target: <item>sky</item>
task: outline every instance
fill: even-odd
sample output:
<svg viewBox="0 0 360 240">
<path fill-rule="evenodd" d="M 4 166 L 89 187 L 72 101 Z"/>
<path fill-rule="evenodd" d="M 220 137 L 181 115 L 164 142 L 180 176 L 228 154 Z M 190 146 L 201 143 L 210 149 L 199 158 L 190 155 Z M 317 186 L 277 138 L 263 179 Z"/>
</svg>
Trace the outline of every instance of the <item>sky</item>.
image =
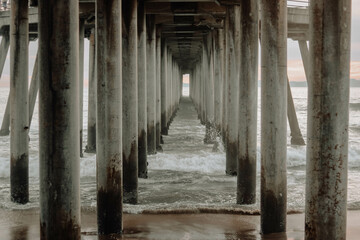
<svg viewBox="0 0 360 240">
<path fill-rule="evenodd" d="M 360 0 L 352 0 L 352 20 L 351 53 L 351 67 L 350 74 L 351 78 L 360 80 Z M 289 39 L 288 42 L 288 74 L 290 81 L 305 81 L 305 75 L 299 48 L 298 43 L 294 41 Z M 0 87 L 4 87 L 9 86 L 10 72 L 10 58 L 8 53 L 4 68 L 3 73 L 0 80 Z M 29 48 L 29 79 L 31 75 L 36 55 L 37 49 L 37 42 L 31 42 Z M 85 85 L 87 85 L 88 77 L 88 69 L 89 61 L 88 57 L 89 51 L 89 41 L 85 38 L 85 56 L 84 71 Z M 187 77 L 185 81 L 189 81 Z M 260 73 L 259 76 L 260 79 Z"/>
<path fill-rule="evenodd" d="M 360 0 L 352 0 L 352 12 L 351 47 L 351 62 L 350 77 L 354 79 L 360 80 Z M 290 81 L 305 81 L 305 74 L 298 45 L 298 43 L 294 41 L 289 39 L 288 42 L 288 75 Z"/>
</svg>

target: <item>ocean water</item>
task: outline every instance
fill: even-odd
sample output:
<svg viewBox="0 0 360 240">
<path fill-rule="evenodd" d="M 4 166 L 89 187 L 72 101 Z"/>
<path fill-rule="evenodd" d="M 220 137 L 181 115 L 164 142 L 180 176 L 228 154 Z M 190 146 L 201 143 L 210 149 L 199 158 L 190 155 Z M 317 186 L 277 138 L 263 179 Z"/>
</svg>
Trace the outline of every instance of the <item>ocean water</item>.
<svg viewBox="0 0 360 240">
<path fill-rule="evenodd" d="M 260 205 L 260 196 L 259 192 L 260 182 L 260 148 L 258 144 L 258 162 L 257 201 L 255 205 L 242 206 L 236 204 L 236 177 L 225 176 L 225 154 L 221 145 L 217 151 L 213 152 L 213 145 L 205 145 L 203 141 L 205 134 L 205 127 L 200 124 L 194 106 L 190 104 L 182 104 L 170 128 L 168 136 L 164 136 L 163 153 L 148 156 L 149 179 L 139 179 L 139 205 L 124 205 L 124 211 L 134 213 L 148 212 L 181 211 L 234 211 L 254 213 L 259 211 Z M 25 205 L 18 205 L 10 202 L 10 170 L 9 159 L 10 141 L 9 136 L 0 137 L 0 208 L 9 209 L 26 209 L 39 207 L 39 184 L 38 143 L 39 139 L 38 128 L 38 112 L 36 106 L 30 132 L 30 165 L 29 169 L 30 183 L 30 202 Z M 348 209 L 360 209 L 360 88 L 352 88 L 350 103 L 349 163 L 348 204 Z M 287 164 L 288 168 L 288 211 L 304 211 L 306 146 L 295 147 L 290 145 L 290 129 L 288 128 Z M 96 183 L 95 154 L 84 153 L 84 157 L 80 159 L 81 195 L 82 207 L 95 209 L 96 203 Z M 295 105 L 302 134 L 306 140 L 307 97 L 307 88 L 292 88 Z M 0 124 L 2 120 L 9 92 L 9 88 L 0 88 Z M 83 123 L 84 141 L 83 146 L 86 147 L 87 131 L 87 90 L 84 94 L 84 119 Z M 258 143 L 260 143 L 260 107 L 259 105 L 258 126 Z M 188 94 L 188 88 L 184 88 L 184 95 Z"/>
</svg>

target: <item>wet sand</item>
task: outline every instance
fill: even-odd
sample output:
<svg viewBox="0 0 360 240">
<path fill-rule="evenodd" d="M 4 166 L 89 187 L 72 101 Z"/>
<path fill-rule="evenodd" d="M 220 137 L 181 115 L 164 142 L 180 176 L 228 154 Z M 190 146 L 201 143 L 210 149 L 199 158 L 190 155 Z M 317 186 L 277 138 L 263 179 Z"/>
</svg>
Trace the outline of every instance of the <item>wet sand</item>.
<svg viewBox="0 0 360 240">
<path fill-rule="evenodd" d="M 140 186 L 142 193 L 142 214 L 124 214 L 124 236 L 110 239 L 139 239 L 170 240 L 174 239 L 191 240 L 195 239 L 202 240 L 225 240 L 239 239 L 243 240 L 264 239 L 288 239 L 297 240 L 304 239 L 304 214 L 290 214 L 287 218 L 287 233 L 264 236 L 260 235 L 260 215 L 244 215 L 241 213 L 257 213 L 260 206 L 249 206 L 244 211 L 243 206 L 238 208 L 233 206 L 236 189 L 236 182 L 226 177 L 220 177 L 216 174 L 209 174 L 199 171 L 198 168 L 205 168 L 198 162 L 209 163 L 207 151 L 211 152 L 212 145 L 203 145 L 204 128 L 200 124 L 193 106 L 189 99 L 183 99 L 181 107 L 169 131 L 169 136 L 165 136 L 164 153 L 163 159 L 150 159 L 160 161 L 176 155 L 176 161 L 182 160 L 181 164 L 151 170 L 153 175 L 148 180 L 143 180 Z M 32 240 L 39 239 L 39 214 L 38 205 L 33 205 L 37 207 L 30 210 L 11 210 L 7 208 L 0 208 L 0 240 Z M 86 180 L 82 188 L 93 189 L 83 193 L 82 197 L 87 196 L 82 213 L 82 240 L 98 240 L 96 216 L 95 210 L 86 209 L 94 200 L 96 187 L 95 179 Z M 288 173 L 293 184 L 289 184 L 288 199 L 303 199 L 305 191 L 297 191 L 291 196 L 291 192 L 297 185 L 304 185 L 305 175 L 296 171 L 304 171 L 302 167 L 298 169 L 294 168 Z M 347 239 L 360 239 L 360 210 L 348 211 L 347 230 Z M 9 184 L 5 181 L 3 191 L 3 201 L 9 201 Z M 32 192 L 32 196 L 38 196 L 38 187 L 37 190 Z M 134 211 L 131 207 L 125 206 L 129 212 Z M 292 207 L 288 203 L 288 209 L 300 209 Z M 35 197 L 32 202 L 38 202 L 38 197 Z M 357 188 L 358 184 L 353 184 L 351 188 Z M 196 162 L 189 161 L 196 156 Z M 203 206 L 203 201 L 211 205 Z M 212 167 L 210 173 L 217 167 Z M 191 172 L 187 171 L 192 165 Z M 176 169 L 171 172 L 167 169 Z M 359 199 L 354 197 L 354 202 Z M 188 202 L 190 198 L 195 200 Z M 187 168 L 178 169 L 182 166 Z M 181 207 L 186 205 L 186 209 Z"/>
<path fill-rule="evenodd" d="M 260 231 L 260 216 L 231 214 L 124 214 L 124 233 L 122 237 L 116 237 L 110 239 L 144 239 L 169 240 L 174 239 L 191 240 L 195 239 L 202 240 L 208 239 L 221 240 L 241 239 L 242 240 L 265 239 L 288 239 L 297 240 L 304 239 L 304 214 L 292 214 L 287 216 L 288 225 L 286 234 L 273 234 L 265 236 L 261 236 Z M 39 210 L 0 210 L 0 240 L 32 240 L 39 239 Z M 93 211 L 82 211 L 82 240 L 89 240 L 98 239 L 96 223 L 96 213 Z M 360 233 L 360 211 L 348 211 L 348 216 L 347 239 L 359 239 Z"/>
</svg>

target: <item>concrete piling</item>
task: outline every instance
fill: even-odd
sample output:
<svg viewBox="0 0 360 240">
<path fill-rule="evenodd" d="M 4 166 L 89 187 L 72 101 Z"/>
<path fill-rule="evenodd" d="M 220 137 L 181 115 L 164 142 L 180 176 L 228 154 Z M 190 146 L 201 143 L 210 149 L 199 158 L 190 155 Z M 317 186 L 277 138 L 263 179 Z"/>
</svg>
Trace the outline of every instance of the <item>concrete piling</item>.
<svg viewBox="0 0 360 240">
<path fill-rule="evenodd" d="M 10 37 L 8 32 L 2 35 L 2 40 L 0 46 L 0 76 L 2 76 L 2 74 L 4 67 L 9 48 L 10 44 Z M 1 127 L 0 132 L 0 136 L 5 136 L 9 135 L 10 131 L 9 132 L 10 122 L 10 92 L 9 94 L 5 110 Z"/>
<path fill-rule="evenodd" d="M 10 91 L 9 93 L 5 110 L 2 123 L 0 132 L 0 136 L 6 136 L 10 134 L 10 101 Z"/>
<path fill-rule="evenodd" d="M 156 55 L 156 29 L 155 20 L 154 16 L 148 15 L 146 20 L 147 26 L 146 25 L 147 33 L 147 51 L 146 55 L 147 63 L 147 150 L 148 154 L 155 154 L 156 152 L 156 91 L 156 79 L 157 75 L 156 72 L 157 68 Z"/>
<path fill-rule="evenodd" d="M 0 45 L 0 76 L 2 75 L 5 63 L 9 48 L 10 44 L 10 39 L 9 32 L 7 31 L 5 31 L 2 36 L 2 39 Z"/>
<path fill-rule="evenodd" d="M 161 93 L 161 74 L 162 76 L 161 67 L 161 30 L 158 26 L 156 29 L 156 145 L 157 151 L 162 151 L 161 142 L 161 105 L 161 98 L 162 100 Z"/>
<path fill-rule="evenodd" d="M 211 34 L 205 37 L 204 42 L 203 50 L 202 69 L 202 76 L 205 88 L 205 102 L 204 102 L 206 110 L 205 117 L 205 122 L 206 130 L 204 142 L 206 144 L 210 144 L 214 143 L 216 136 L 215 131 L 214 118 L 214 72 L 213 51 L 212 47 L 213 43 Z"/>
<path fill-rule="evenodd" d="M 275 0 L 273 1 L 261 0 L 261 7 L 261 76 L 262 85 L 261 92 L 261 135 L 261 230 L 263 234 L 286 231 L 286 214 L 287 192 L 286 169 L 287 125 L 286 121 L 287 111 L 287 19 L 287 2 L 284 0 Z"/>
<path fill-rule="evenodd" d="M 36 57 L 32 74 L 30 86 L 29 91 L 29 128 L 31 125 L 32 119 L 36 101 L 37 96 L 39 88 L 39 84 L 38 67 L 38 55 L 37 53 Z"/>
<path fill-rule="evenodd" d="M 96 119 L 97 105 L 96 107 L 97 101 L 97 87 L 96 58 L 97 60 L 96 53 L 96 44 L 95 29 L 92 29 L 90 34 L 89 41 L 89 72 L 88 95 L 88 107 L 87 140 L 87 144 L 84 152 L 91 153 L 96 153 Z"/>
<path fill-rule="evenodd" d="M 287 79 L 287 114 L 290 128 L 291 132 L 291 144 L 294 145 L 305 145 L 305 142 L 302 135 L 299 125 L 298 121 L 295 107 L 292 95 L 291 90 L 289 79 Z"/>
<path fill-rule="evenodd" d="M 139 1 L 138 6 L 138 17 L 137 21 L 138 41 L 138 58 L 137 56 L 138 64 L 138 123 L 138 176 L 141 178 L 147 178 L 147 63 L 146 48 L 147 44 L 146 21 L 145 7 L 143 1 Z"/>
<path fill-rule="evenodd" d="M 227 59 L 226 63 L 227 79 L 227 89 L 226 93 L 227 99 L 227 123 L 226 146 L 226 174 L 233 176 L 237 175 L 238 152 L 239 145 L 238 136 L 238 111 L 239 107 L 238 103 L 239 79 L 238 80 L 239 72 L 238 65 L 240 61 L 240 6 L 236 5 L 227 7 L 226 26 L 226 53 Z"/>
<path fill-rule="evenodd" d="M 79 106 L 78 102 L 79 82 L 79 53 L 78 49 L 79 33 L 79 16 L 78 1 L 39 0 L 39 78 L 40 82 L 39 95 L 40 159 L 40 231 L 41 239 L 80 239 L 80 197 L 79 184 L 80 180 L 79 151 Z"/>
<path fill-rule="evenodd" d="M 241 54 L 240 58 L 239 89 L 239 113 L 238 126 L 239 142 L 237 176 L 237 204 L 253 204 L 256 200 L 256 177 L 257 135 L 257 113 L 258 91 L 258 16 L 258 0 L 244 0 L 241 4 L 240 21 L 241 25 L 240 30 L 240 44 Z"/>
<path fill-rule="evenodd" d="M 200 66 L 199 72 L 200 76 L 201 86 L 200 105 L 201 106 L 200 111 L 200 120 L 202 125 L 206 125 L 206 115 L 207 111 L 206 98 L 207 97 L 206 92 L 207 79 L 206 78 L 204 75 L 204 66 Z M 204 59 L 201 60 L 204 61 Z"/>
<path fill-rule="evenodd" d="M 330 1 L 320 0 L 310 2 L 310 60 L 309 64 L 310 76 L 308 87 L 308 116 L 306 178 L 305 227 L 305 239 L 346 239 L 347 199 L 348 144 L 349 114 L 350 45 L 351 33 L 351 0 Z"/>
<path fill-rule="evenodd" d="M 122 1 L 123 26 L 122 33 L 122 62 L 123 100 L 123 163 L 124 195 L 124 203 L 137 204 L 138 174 L 138 91 L 138 62 L 137 58 L 138 52 L 137 10 L 138 2 L 137 0 L 131 1 Z"/>
<path fill-rule="evenodd" d="M 168 54 L 166 42 L 162 41 L 161 46 L 161 134 L 163 135 L 167 135 L 168 133 L 167 118 L 168 111 L 167 113 L 168 102 L 167 97 L 168 99 L 168 91 L 167 93 L 168 85 L 167 79 L 168 77 Z"/>
<path fill-rule="evenodd" d="M 85 28 L 84 23 L 85 25 L 85 19 L 81 18 L 79 20 L 79 132 L 80 138 L 79 136 L 80 146 L 80 155 L 82 158 L 83 154 L 83 145 L 82 147 L 83 139 L 83 96 L 84 76 L 84 40 Z"/>
<path fill-rule="evenodd" d="M 310 83 L 309 81 L 310 77 L 310 71 L 309 67 L 310 61 L 309 52 L 307 44 L 308 43 L 304 40 L 299 40 L 298 43 L 301 55 L 304 68 L 307 82 Z"/>
<path fill-rule="evenodd" d="M 9 24 L 7 11 L 2 12 L 3 22 L 0 50 L 0 76 L 10 47 L 10 92 L 0 132 L 0 136 L 10 134 L 10 197 L 13 202 L 25 205 L 29 200 L 28 166 L 29 162 L 29 131 L 37 95 L 39 90 L 40 239 L 81 239 L 80 202 L 80 159 L 83 149 L 83 127 L 84 35 L 90 39 L 89 57 L 88 132 L 86 152 L 96 153 L 98 238 L 121 237 L 123 229 L 123 203 L 138 204 L 138 177 L 147 178 L 147 155 L 161 151 L 162 135 L 168 135 L 171 124 L 176 116 L 183 89 L 182 74 L 190 74 L 191 83 L 190 94 L 200 121 L 206 128 L 204 143 L 214 143 L 221 132 L 226 152 L 226 175 L 237 176 L 237 204 L 253 204 L 256 200 L 256 183 L 258 80 L 258 50 L 259 26 L 261 22 L 261 197 L 261 234 L 286 232 L 287 196 L 287 122 L 288 117 L 291 133 L 291 145 L 305 145 L 299 125 L 287 73 L 287 37 L 298 41 L 308 84 L 308 111 L 305 216 L 305 239 L 346 239 L 349 106 L 351 0 L 328 1 L 324 0 L 310 1 L 310 31 L 307 30 L 307 15 L 304 9 L 291 7 L 288 21 L 287 0 L 260 0 L 222 1 L 204 4 L 200 1 L 173 1 L 111 0 L 81 1 L 29 0 L 12 0 Z M 28 91 L 28 43 L 39 36 L 39 47 Z M 306 42 L 310 36 L 310 53 Z M 37 6 L 38 10 L 28 7 Z"/>
<path fill-rule="evenodd" d="M 170 125 L 172 112 L 172 92 L 173 72 L 173 61 L 171 52 L 169 47 L 168 46 L 167 53 L 168 53 L 167 60 L 167 69 L 166 88 L 166 94 L 167 92 L 166 101 L 166 124 L 167 132 L 166 136 L 168 134 L 168 130 Z"/>
<path fill-rule="evenodd" d="M 214 118 L 216 133 L 217 136 L 219 136 L 221 132 L 222 116 L 222 90 L 223 86 L 222 69 L 222 57 L 221 59 L 223 49 L 223 45 L 221 45 L 221 41 L 222 41 L 221 37 L 223 34 L 222 30 L 218 30 L 214 32 L 214 37 L 213 48 L 214 54 L 213 58 L 214 64 Z"/>
<path fill-rule="evenodd" d="M 220 35 L 220 44 L 223 48 L 222 49 L 220 59 L 221 57 L 222 67 L 222 76 L 223 80 L 222 97 L 222 127 L 221 131 L 222 135 L 222 139 L 224 147 L 226 148 L 226 144 L 227 138 L 226 139 L 227 133 L 227 117 L 228 119 L 227 112 L 227 100 L 228 80 L 227 59 L 228 59 L 226 43 L 226 38 L 228 26 L 228 20 L 225 19 L 224 24 L 224 31 L 220 31 L 219 34 L 223 33 L 221 37 Z"/>
<path fill-rule="evenodd" d="M 122 97 L 123 93 L 122 88 L 122 74 L 121 70 L 122 62 L 122 40 L 121 36 L 122 30 L 122 23 L 121 0 L 98 0 L 96 3 L 96 42 L 97 46 L 96 49 L 97 97 L 96 147 L 97 153 L 96 157 L 97 165 L 97 212 L 98 232 L 99 236 L 123 233 L 122 232 L 123 182 L 122 175 L 123 174 L 122 155 L 123 150 L 122 145 Z M 94 81 L 95 77 L 93 74 L 91 81 Z M 94 66 L 94 61 L 91 65 Z"/>
<path fill-rule="evenodd" d="M 10 39 L 10 125 L 11 129 L 10 134 L 10 157 L 11 161 L 10 168 L 11 196 L 11 200 L 16 203 L 26 204 L 29 200 L 29 183 L 28 176 L 29 155 L 28 142 L 29 122 L 28 81 L 28 14 L 28 0 L 13 0 L 11 8 Z"/>
<path fill-rule="evenodd" d="M 203 92 L 204 88 L 202 79 L 201 74 L 201 69 L 200 62 L 196 70 L 196 78 L 198 83 L 197 100 L 197 105 L 198 117 L 200 121 L 201 124 L 204 124 L 204 122 L 202 118 L 203 114 L 202 115 L 203 110 L 202 109 L 204 108 L 203 101 Z"/>
<path fill-rule="evenodd" d="M 173 70 L 172 65 L 172 61 L 173 61 L 171 52 L 169 47 L 167 45 L 167 59 L 166 57 L 167 63 L 166 72 L 167 74 L 165 79 L 166 83 L 165 88 L 166 95 L 166 99 L 165 104 L 166 102 L 165 118 L 165 122 L 166 130 L 164 135 L 168 135 L 169 125 L 170 125 L 171 117 L 172 109 L 171 111 L 172 105 L 171 107 L 172 103 L 172 72 Z"/>
</svg>

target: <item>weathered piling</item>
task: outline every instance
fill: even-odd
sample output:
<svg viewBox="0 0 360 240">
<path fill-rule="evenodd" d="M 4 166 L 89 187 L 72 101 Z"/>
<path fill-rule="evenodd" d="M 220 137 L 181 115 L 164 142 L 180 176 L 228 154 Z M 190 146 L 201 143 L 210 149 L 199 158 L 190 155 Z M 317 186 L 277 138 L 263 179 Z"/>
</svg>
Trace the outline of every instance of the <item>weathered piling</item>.
<svg viewBox="0 0 360 240">
<path fill-rule="evenodd" d="M 201 106 L 202 92 L 202 84 L 200 72 L 201 71 L 200 64 L 197 64 L 195 72 L 195 78 L 197 83 L 196 94 L 196 109 L 198 114 L 198 118 L 199 118 L 201 124 L 203 124 L 201 117 L 201 112 L 202 104 Z"/>
<path fill-rule="evenodd" d="M 310 65 L 309 56 L 309 52 L 307 44 L 308 43 L 304 40 L 299 40 L 298 43 L 302 59 L 303 64 L 306 77 L 306 79 L 309 85 L 310 74 L 309 63 Z"/>
<path fill-rule="evenodd" d="M 238 119 L 239 111 L 238 113 L 239 105 L 238 97 L 239 91 L 239 81 L 238 77 L 239 71 L 238 66 L 240 59 L 240 6 L 235 5 L 233 6 L 228 6 L 226 20 L 227 27 L 226 43 L 227 69 L 227 89 L 226 93 L 227 99 L 227 123 L 226 146 L 226 174 L 233 176 L 237 175 L 238 152 L 239 145 L 238 130 Z"/>
<path fill-rule="evenodd" d="M 223 47 L 221 52 L 221 56 L 220 56 L 222 64 L 222 77 L 223 81 L 222 90 L 222 124 L 221 131 L 223 144 L 226 149 L 227 121 L 227 98 L 228 82 L 227 59 L 228 59 L 227 55 L 226 38 L 228 26 L 228 20 L 224 20 L 224 30 L 219 32 L 219 34 L 223 34 L 220 37 L 220 43 Z"/>
<path fill-rule="evenodd" d="M 147 150 L 148 154 L 155 154 L 156 152 L 156 91 L 156 76 L 157 76 L 156 72 L 157 68 L 156 55 L 156 33 L 155 16 L 148 15 L 146 21 L 147 27 L 146 25 L 147 33 L 147 51 L 146 55 L 147 63 Z"/>
<path fill-rule="evenodd" d="M 350 62 L 351 0 L 330 1 L 320 0 L 310 2 L 310 60 L 309 64 L 310 74 L 308 93 L 308 132 L 306 174 L 305 230 L 305 239 L 346 239 L 347 198 L 348 141 Z"/>
<path fill-rule="evenodd" d="M 28 0 L 13 0 L 11 8 L 10 39 L 10 125 L 11 129 L 10 134 L 10 160 L 11 200 L 14 202 L 23 204 L 29 202 L 29 184 L 28 175 L 29 155 L 28 142 L 29 122 L 28 115 L 29 111 L 28 98 L 28 27 Z"/>
<path fill-rule="evenodd" d="M 40 229 L 41 239 L 80 239 L 80 204 L 79 177 L 80 173 L 79 158 L 79 106 L 78 102 L 79 54 L 78 48 L 79 34 L 79 16 L 78 1 L 68 1 L 40 0 L 39 5 L 39 74 L 40 86 L 39 91 L 40 161 Z"/>
<path fill-rule="evenodd" d="M 200 63 L 197 69 L 197 78 L 199 83 L 198 92 L 198 101 L 197 108 L 199 119 L 201 124 L 204 124 L 203 115 L 203 108 L 205 107 L 203 101 L 203 93 L 205 88 L 204 87 L 203 82 L 203 78 L 201 76 L 201 66 Z"/>
<path fill-rule="evenodd" d="M 1 77 L 4 68 L 5 62 L 7 57 L 8 51 L 10 44 L 10 39 L 8 30 L 3 33 L 2 38 L 0 45 L 0 75 Z"/>
<path fill-rule="evenodd" d="M 139 1 L 138 6 L 138 17 L 137 21 L 138 41 L 138 95 L 138 155 L 138 177 L 143 178 L 147 178 L 147 73 L 146 48 L 147 44 L 146 21 L 145 7 L 143 1 Z"/>
<path fill-rule="evenodd" d="M 222 40 L 221 36 L 223 36 L 223 30 L 218 30 L 214 32 L 214 37 L 213 48 L 214 54 L 213 58 L 214 64 L 214 120 L 216 132 L 217 136 L 221 133 L 222 115 L 222 91 L 223 85 L 222 70 L 223 72 L 222 65 L 222 53 L 223 49 Z"/>
<path fill-rule="evenodd" d="M 2 40 L 0 46 L 0 76 L 1 76 L 3 71 L 10 44 L 10 39 L 8 31 L 7 33 L 2 34 Z M 9 94 L 5 110 L 1 127 L 0 132 L 0 136 L 5 136 L 9 135 L 10 131 L 9 132 L 10 122 L 10 92 Z"/>
<path fill-rule="evenodd" d="M 206 115 L 207 111 L 206 98 L 207 97 L 206 92 L 206 84 L 207 84 L 206 80 L 207 80 L 204 75 L 204 69 L 203 65 L 201 65 L 199 71 L 200 70 L 199 75 L 201 83 L 201 88 L 200 105 L 200 120 L 202 125 L 206 125 Z M 201 60 L 204 61 L 204 59 Z M 201 62 L 199 63 L 201 64 Z"/>
<path fill-rule="evenodd" d="M 214 121 L 214 67 L 213 63 L 212 34 L 205 37 L 204 42 L 203 48 L 202 71 L 202 76 L 204 84 L 205 90 L 205 102 L 204 102 L 206 110 L 205 123 L 206 130 L 205 134 L 204 143 L 209 144 L 214 143 L 216 135 L 215 136 Z"/>
<path fill-rule="evenodd" d="M 167 74 L 165 79 L 166 83 L 166 108 L 165 120 L 166 128 L 166 135 L 168 135 L 168 133 L 170 122 L 172 111 L 171 106 L 172 108 L 172 70 L 173 72 L 172 63 L 173 61 L 171 51 L 169 47 L 167 47 L 167 65 L 166 72 Z"/>
<path fill-rule="evenodd" d="M 122 33 L 122 62 L 123 102 L 123 169 L 124 191 L 124 203 L 137 204 L 138 174 L 138 98 L 137 94 L 138 88 L 138 62 L 137 58 L 138 52 L 137 9 L 138 1 L 136 0 L 131 1 L 122 1 L 123 26 Z"/>
<path fill-rule="evenodd" d="M 37 96 L 39 88 L 39 84 L 38 67 L 38 55 L 37 53 L 33 69 L 30 86 L 29 91 L 29 128 L 31 125 L 32 119 L 36 101 Z"/>
<path fill-rule="evenodd" d="M 170 124 L 172 113 L 172 92 L 173 72 L 173 60 L 170 48 L 169 46 L 167 52 L 168 53 L 167 60 L 167 65 L 166 90 L 167 95 L 166 100 L 166 121 L 167 131 L 168 131 Z"/>
<path fill-rule="evenodd" d="M 83 154 L 82 150 L 83 146 L 82 147 L 83 140 L 83 95 L 84 75 L 84 42 L 85 28 L 84 23 L 85 25 L 85 19 L 81 18 L 79 20 L 79 96 L 79 135 L 80 147 L 79 145 L 80 151 L 80 155 L 82 158 Z"/>
<path fill-rule="evenodd" d="M 97 117 L 96 130 L 97 170 L 97 212 L 98 232 L 100 236 L 103 235 L 118 234 L 122 232 L 122 208 L 123 204 L 122 157 L 122 85 L 122 71 L 121 73 L 122 59 L 121 51 L 122 43 L 121 0 L 98 0 L 96 4 L 96 40 L 97 46 L 96 50 L 97 68 Z M 96 76 L 92 75 L 92 82 Z"/>
<path fill-rule="evenodd" d="M 167 135 L 168 133 L 167 118 L 167 105 L 168 107 L 167 101 L 168 95 L 167 91 L 168 85 L 167 79 L 168 75 L 168 56 L 167 45 L 165 41 L 162 41 L 161 46 L 161 134 L 163 135 Z"/>
<path fill-rule="evenodd" d="M 96 47 L 95 40 L 96 42 L 95 33 L 95 29 L 92 29 L 90 34 L 89 41 L 89 72 L 88 95 L 88 112 L 87 135 L 87 144 L 84 152 L 91 153 L 96 153 L 96 119 L 97 105 L 96 107 L 97 99 L 97 80 L 96 68 L 97 70 L 96 63 Z"/>
<path fill-rule="evenodd" d="M 286 120 L 287 112 L 287 10 L 287 2 L 284 0 L 276 0 L 272 1 L 262 0 L 261 5 L 261 83 L 261 152 L 261 229 L 263 234 L 286 231 L 286 205 L 287 195 L 286 166 L 287 124 Z"/>
<path fill-rule="evenodd" d="M 204 89 L 203 78 L 201 77 L 202 71 L 200 63 L 199 66 L 197 70 L 197 76 L 199 83 L 198 102 L 198 106 L 197 111 L 198 109 L 198 114 L 200 121 L 200 123 L 204 125 L 205 123 L 203 118 L 203 114 L 204 110 L 202 109 L 206 106 L 204 106 L 203 97 Z"/>
<path fill-rule="evenodd" d="M 161 97 L 161 46 L 161 30 L 158 26 L 156 29 L 156 145 L 157 151 L 162 151 L 161 142 Z"/>
<path fill-rule="evenodd" d="M 294 145 L 305 145 L 305 142 L 301 133 L 301 132 L 298 121 L 295 107 L 292 95 L 291 90 L 289 79 L 287 79 L 287 114 L 290 128 L 291 132 L 291 144 Z"/>
<path fill-rule="evenodd" d="M 241 8 L 240 19 L 241 26 L 240 31 L 240 44 L 241 54 L 240 58 L 239 89 L 239 118 L 238 127 L 239 141 L 237 177 L 237 204 L 253 204 L 256 200 L 256 167 L 257 145 L 257 114 L 258 92 L 258 19 L 258 0 L 243 0 L 240 7 Z"/>
</svg>

